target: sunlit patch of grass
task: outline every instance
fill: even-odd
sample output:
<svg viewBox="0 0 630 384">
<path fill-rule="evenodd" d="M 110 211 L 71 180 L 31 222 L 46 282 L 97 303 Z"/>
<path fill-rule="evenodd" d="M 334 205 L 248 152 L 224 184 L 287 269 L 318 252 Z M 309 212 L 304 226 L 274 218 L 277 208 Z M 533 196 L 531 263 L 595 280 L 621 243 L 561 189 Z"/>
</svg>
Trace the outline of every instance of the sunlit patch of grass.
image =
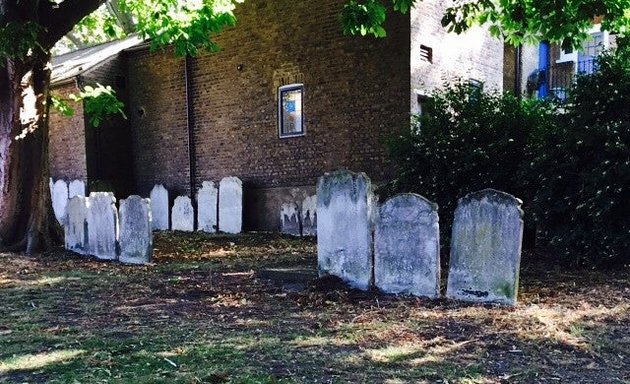
<svg viewBox="0 0 630 384">
<path fill-rule="evenodd" d="M 69 361 L 85 353 L 85 350 L 75 349 L 73 350 L 61 350 L 36 354 L 30 354 L 13 357 L 0 362 L 0 373 L 5 373 L 13 371 L 23 371 L 39 369 L 51 364 Z"/>
</svg>

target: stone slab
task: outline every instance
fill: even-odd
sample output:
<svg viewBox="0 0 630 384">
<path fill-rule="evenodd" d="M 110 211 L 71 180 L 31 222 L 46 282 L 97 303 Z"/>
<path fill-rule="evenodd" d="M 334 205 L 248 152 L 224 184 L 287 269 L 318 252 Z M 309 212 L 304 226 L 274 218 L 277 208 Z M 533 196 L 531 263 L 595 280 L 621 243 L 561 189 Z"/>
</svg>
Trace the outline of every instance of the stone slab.
<svg viewBox="0 0 630 384">
<path fill-rule="evenodd" d="M 116 208 L 116 200 L 112 192 L 92 192 L 89 197 L 87 214 L 89 254 L 93 255 L 104 260 L 116 260 L 118 252 L 118 212 Z"/>
<path fill-rule="evenodd" d="M 74 180 L 69 183 L 69 198 L 71 198 L 75 196 L 86 196 L 86 188 L 85 183 L 81 180 Z"/>
<path fill-rule="evenodd" d="M 177 231 L 181 231 L 190 232 L 194 231 L 194 210 L 190 198 L 186 196 L 178 196 L 175 200 L 172 210 L 172 216 L 171 214 L 172 224 L 172 230 Z"/>
<path fill-rule="evenodd" d="M 300 220 L 298 206 L 295 202 L 290 202 L 288 203 L 283 203 L 281 206 L 280 218 L 281 224 L 281 233 L 297 236 L 301 236 L 300 224 Z"/>
<path fill-rule="evenodd" d="M 242 181 L 236 177 L 226 177 L 221 180 L 219 186 L 219 231 L 234 234 L 242 232 L 243 208 L 243 194 Z"/>
<path fill-rule="evenodd" d="M 302 202 L 301 212 L 302 222 L 302 236 L 317 236 L 317 196 L 313 195 L 305 198 Z"/>
<path fill-rule="evenodd" d="M 363 173 L 355 173 L 348 171 L 338 171 L 327 173 L 319 179 L 317 186 L 317 232 L 318 266 L 320 276 L 332 275 L 340 278 L 351 286 L 366 291 L 372 283 L 372 226 L 374 201 L 370 179 Z"/>
<path fill-rule="evenodd" d="M 439 229 L 437 205 L 419 195 L 413 194 L 400 194 L 389 199 L 380 207 L 374 234 L 374 268 L 375 286 L 385 293 L 402 294 L 408 294 L 433 298 L 439 297 L 440 282 Z"/>
<path fill-rule="evenodd" d="M 88 254 L 89 252 L 87 215 L 88 211 L 88 198 L 83 196 L 75 196 L 70 198 L 66 207 L 66 216 L 64 228 L 65 249 L 81 254 Z"/>
<path fill-rule="evenodd" d="M 52 184 L 51 193 L 51 197 L 53 209 L 54 214 L 58 222 L 63 225 L 65 217 L 65 211 L 69 196 L 68 185 L 65 181 L 60 179 Z"/>
<path fill-rule="evenodd" d="M 169 230 L 170 213 L 169 204 L 169 192 L 162 184 L 154 186 L 150 193 L 151 208 L 152 216 L 152 230 Z"/>
<path fill-rule="evenodd" d="M 125 199 L 120 201 L 120 207 L 119 211 L 120 217 L 120 250 L 119 261 L 124 263 L 133 264 L 145 264 L 151 261 L 153 247 L 152 230 L 152 220 L 150 206 L 150 199 L 145 199 L 139 196 L 133 195 Z"/>
<path fill-rule="evenodd" d="M 447 297 L 455 299 L 476 302 L 490 302 L 513 305 L 517 302 L 523 228 L 523 212 L 520 207 L 523 202 L 509 194 L 491 189 L 472 193 L 459 200 L 455 213 L 452 231 L 449 274 L 447 288 Z"/>
<path fill-rule="evenodd" d="M 214 182 L 204 181 L 197 194 L 198 227 L 198 230 L 204 232 L 213 233 L 217 232 L 218 226 L 217 220 L 218 202 L 218 189 Z"/>
</svg>

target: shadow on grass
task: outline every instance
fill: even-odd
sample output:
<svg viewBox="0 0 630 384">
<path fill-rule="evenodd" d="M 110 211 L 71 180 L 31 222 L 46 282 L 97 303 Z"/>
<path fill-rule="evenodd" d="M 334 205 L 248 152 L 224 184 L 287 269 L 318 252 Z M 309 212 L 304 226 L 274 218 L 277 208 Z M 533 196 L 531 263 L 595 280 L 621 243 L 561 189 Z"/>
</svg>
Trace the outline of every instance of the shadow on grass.
<svg viewBox="0 0 630 384">
<path fill-rule="evenodd" d="M 252 239 L 197 237 L 168 235 L 170 252 L 194 252 L 196 259 L 157 256 L 155 266 L 132 268 L 59 254 L 38 260 L 15 256 L 17 267 L 0 267 L 0 303 L 0 368 L 0 381 L 9 382 L 215 383 L 332 382 L 433 383 L 439 381 L 453 383 L 542 383 L 567 378 L 573 383 L 623 382 L 628 379 L 629 332 L 628 315 L 628 274 L 624 272 L 612 277 L 593 275 L 586 282 L 583 275 L 525 272 L 522 304 L 514 308 L 462 304 L 452 301 L 394 297 L 348 290 L 286 292 L 267 281 L 257 279 L 252 266 L 313 264 L 312 244 L 278 237 L 266 243 L 260 235 Z M 27 365 L 38 355 L 43 364 Z M 74 355 L 63 355 L 64 351 L 82 351 Z"/>
</svg>

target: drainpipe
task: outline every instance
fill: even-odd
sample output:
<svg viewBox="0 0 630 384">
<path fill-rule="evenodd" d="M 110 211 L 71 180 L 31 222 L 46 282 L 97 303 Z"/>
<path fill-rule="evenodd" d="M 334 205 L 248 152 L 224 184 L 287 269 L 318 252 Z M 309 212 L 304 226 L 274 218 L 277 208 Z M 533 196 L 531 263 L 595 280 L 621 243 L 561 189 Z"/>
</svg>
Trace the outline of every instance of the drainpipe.
<svg viewBox="0 0 630 384">
<path fill-rule="evenodd" d="M 518 99 L 522 99 L 522 45 L 517 45 L 515 51 L 515 69 L 514 90 L 515 94 Z"/>
<path fill-rule="evenodd" d="M 196 206 L 195 191 L 196 166 L 195 157 L 194 125 L 194 121 L 192 93 L 193 82 L 192 75 L 192 58 L 190 55 L 186 55 L 185 60 L 185 81 L 187 124 L 188 141 L 187 141 L 189 160 L 190 190 L 191 204 L 192 202 L 194 208 Z"/>
<path fill-rule="evenodd" d="M 548 41 L 544 41 L 539 44 L 539 70 L 542 75 L 542 80 L 539 86 L 538 91 L 538 98 L 543 99 L 547 97 L 549 92 L 549 54 L 550 46 Z"/>
</svg>

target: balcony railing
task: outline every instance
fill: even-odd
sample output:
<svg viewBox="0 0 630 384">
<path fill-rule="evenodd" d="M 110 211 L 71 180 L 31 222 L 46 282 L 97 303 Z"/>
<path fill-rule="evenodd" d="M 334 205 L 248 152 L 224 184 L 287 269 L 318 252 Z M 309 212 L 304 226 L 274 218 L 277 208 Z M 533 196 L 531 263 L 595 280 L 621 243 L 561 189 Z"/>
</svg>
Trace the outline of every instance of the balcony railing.
<svg viewBox="0 0 630 384">
<path fill-rule="evenodd" d="M 591 57 L 577 62 L 569 61 L 552 65 L 549 72 L 549 90 L 550 96 L 561 102 L 565 101 L 568 95 L 568 91 L 575 82 L 576 74 L 590 74 L 597 71 L 597 60 Z"/>
</svg>

